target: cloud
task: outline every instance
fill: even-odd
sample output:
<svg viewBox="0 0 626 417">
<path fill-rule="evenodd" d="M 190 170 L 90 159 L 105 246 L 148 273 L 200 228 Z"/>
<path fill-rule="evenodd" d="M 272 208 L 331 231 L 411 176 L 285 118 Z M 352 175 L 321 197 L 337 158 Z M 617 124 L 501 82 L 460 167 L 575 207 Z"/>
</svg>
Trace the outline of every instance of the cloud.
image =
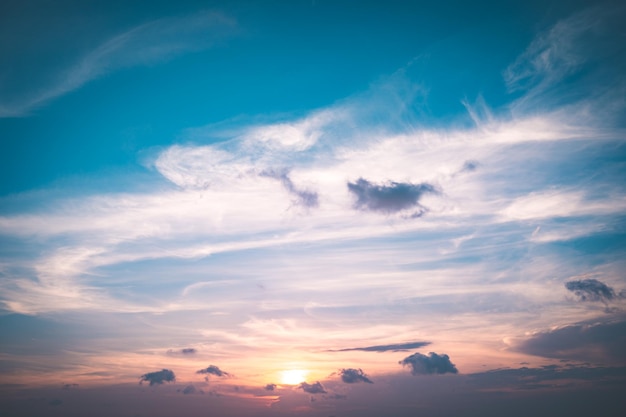
<svg viewBox="0 0 626 417">
<path fill-rule="evenodd" d="M 626 321 L 610 321 L 603 323 L 591 322 L 575 324 L 544 332 L 536 333 L 516 346 L 516 350 L 527 354 L 551 358 L 580 360 L 606 364 L 626 364 Z"/>
<path fill-rule="evenodd" d="M 579 381 L 593 381 L 597 383 L 613 381 L 620 384 L 626 383 L 626 367 L 597 367 L 585 365 L 569 365 L 562 366 L 548 365 L 537 368 L 526 367 L 510 369 L 498 369 L 469 375 L 474 386 L 505 391 L 512 389 L 526 390 L 553 389 L 557 382 L 559 386 L 572 385 Z"/>
<path fill-rule="evenodd" d="M 348 182 L 348 190 L 358 198 L 355 204 L 356 209 L 380 212 L 388 214 L 397 212 L 411 208 L 416 206 L 420 208 L 419 214 L 423 214 L 425 209 L 419 205 L 419 201 L 422 196 L 427 193 L 437 193 L 435 187 L 427 183 L 415 184 L 408 183 L 390 182 L 380 185 L 375 184 L 363 178 L 359 178 L 356 182 Z"/>
<path fill-rule="evenodd" d="M 233 20 L 221 14 L 213 12 L 202 12 L 185 17 L 160 19 L 140 25 L 109 39 L 82 57 L 74 64 L 56 76 L 56 82 L 46 86 L 35 92 L 23 91 L 21 95 L 9 101 L 0 102 L 0 117 L 18 117 L 25 116 L 34 108 L 81 87 L 87 83 L 108 73 L 124 68 L 151 65 L 168 60 L 185 53 L 206 49 L 222 38 L 234 32 L 236 24 Z"/>
<path fill-rule="evenodd" d="M 264 389 L 267 391 L 274 391 L 276 389 L 277 385 L 273 383 L 268 383 L 270 384 L 265 385 Z"/>
<path fill-rule="evenodd" d="M 359 383 L 357 382 L 373 383 L 361 369 L 346 368 L 348 369 L 340 369 L 339 373 L 343 382 L 348 383 Z"/>
<path fill-rule="evenodd" d="M 585 279 L 581 280 L 576 280 L 567 282 L 564 284 L 567 290 L 572 292 L 579 297 L 580 301 L 600 301 L 606 304 L 610 300 L 614 299 L 617 295 L 613 289 L 607 285 L 595 279 Z"/>
<path fill-rule="evenodd" d="M 458 371 L 455 365 L 450 360 L 449 356 L 445 354 L 440 355 L 430 351 L 429 356 L 427 356 L 420 353 L 415 353 L 398 362 L 404 366 L 410 366 L 412 375 L 427 374 L 440 374 L 451 373 L 456 374 Z"/>
<path fill-rule="evenodd" d="M 623 73 L 624 67 L 623 55 L 624 47 L 620 37 L 616 35 L 624 18 L 625 8 L 605 3 L 600 6 L 590 7 L 561 20 L 537 36 L 527 48 L 503 73 L 504 80 L 510 92 L 524 92 L 523 96 L 513 103 L 512 107 L 517 107 L 527 111 L 556 104 L 561 105 L 566 101 L 586 100 L 592 97 L 597 99 L 599 90 L 604 90 L 601 94 L 608 96 L 623 94 L 624 84 L 623 79 L 611 79 L 611 89 L 604 88 L 608 74 L 607 69 L 613 67 L 616 74 Z M 573 89 L 571 80 L 575 82 Z"/>
<path fill-rule="evenodd" d="M 188 385 L 186 386 L 182 390 L 178 390 L 178 392 L 182 392 L 184 395 L 188 395 L 198 393 L 203 393 L 203 391 L 202 390 L 198 390 L 194 385 Z"/>
<path fill-rule="evenodd" d="M 362 351 L 371 352 L 403 351 L 411 349 L 414 349 L 426 346 L 430 344 L 430 342 L 411 342 L 407 343 L 403 343 L 384 345 L 379 345 L 363 347 L 346 348 L 342 349 L 332 350 L 327 351 L 331 352 Z"/>
<path fill-rule="evenodd" d="M 308 208 L 313 208 L 319 206 L 318 198 L 318 194 L 315 192 L 307 190 L 298 189 L 290 178 L 287 171 L 265 170 L 260 175 L 279 180 L 287 191 L 296 197 L 296 203 Z"/>
<path fill-rule="evenodd" d="M 161 371 L 157 371 L 145 374 L 140 377 L 140 383 L 149 382 L 150 386 L 158 384 L 162 384 L 165 382 L 170 382 L 175 381 L 175 375 L 173 371 L 168 369 L 162 369 Z"/>
<path fill-rule="evenodd" d="M 209 374 L 214 375 L 220 377 L 226 376 L 230 376 L 230 374 L 224 371 L 223 371 L 218 367 L 214 365 L 209 365 L 207 368 L 199 370 L 195 373 L 200 374 Z"/>
<path fill-rule="evenodd" d="M 194 355 L 198 352 L 195 348 L 183 348 L 179 350 L 173 350 L 171 349 L 167 351 L 168 356 L 169 355 L 178 355 L 178 354 L 187 356 L 190 355 Z"/>
<path fill-rule="evenodd" d="M 303 382 L 297 387 L 308 393 L 313 394 L 323 394 L 327 393 L 327 392 L 319 381 L 316 382 L 312 384 L 310 384 L 306 382 Z"/>
</svg>

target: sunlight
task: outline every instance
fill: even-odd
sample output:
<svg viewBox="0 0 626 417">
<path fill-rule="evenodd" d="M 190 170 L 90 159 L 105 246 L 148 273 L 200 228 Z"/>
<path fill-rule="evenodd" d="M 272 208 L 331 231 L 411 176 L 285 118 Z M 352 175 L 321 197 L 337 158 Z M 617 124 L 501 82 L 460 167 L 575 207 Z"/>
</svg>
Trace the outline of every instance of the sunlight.
<svg viewBox="0 0 626 417">
<path fill-rule="evenodd" d="M 286 370 L 281 372 L 281 383 L 287 385 L 296 385 L 301 383 L 305 381 L 309 371 L 305 370 L 293 369 L 295 370 Z"/>
</svg>

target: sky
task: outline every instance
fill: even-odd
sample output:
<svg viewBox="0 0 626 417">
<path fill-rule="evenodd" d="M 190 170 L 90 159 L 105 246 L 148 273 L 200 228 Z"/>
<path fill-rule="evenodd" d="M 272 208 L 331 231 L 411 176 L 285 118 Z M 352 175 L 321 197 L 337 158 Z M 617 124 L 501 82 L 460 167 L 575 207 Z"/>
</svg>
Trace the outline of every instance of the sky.
<svg viewBox="0 0 626 417">
<path fill-rule="evenodd" d="M 626 404 L 626 78 L 626 7 L 619 1 L 271 1 L 144 1 L 10 0 L 0 3 L 0 414 L 10 416 L 382 416 L 620 415 Z"/>
</svg>

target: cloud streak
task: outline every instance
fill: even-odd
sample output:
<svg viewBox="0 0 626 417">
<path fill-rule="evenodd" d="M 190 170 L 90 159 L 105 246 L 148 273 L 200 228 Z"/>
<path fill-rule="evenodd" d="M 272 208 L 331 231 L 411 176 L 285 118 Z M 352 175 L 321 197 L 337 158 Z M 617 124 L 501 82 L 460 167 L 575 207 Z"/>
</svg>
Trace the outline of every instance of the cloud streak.
<svg viewBox="0 0 626 417">
<path fill-rule="evenodd" d="M 84 56 L 73 66 L 57 75 L 57 82 L 35 93 L 26 92 L 10 101 L 0 102 L 0 117 L 20 117 L 28 115 L 30 111 L 56 98 L 79 88 L 91 81 L 117 70 L 130 67 L 151 65 L 169 60 L 183 54 L 208 48 L 222 38 L 234 33 L 237 25 L 233 20 L 221 14 L 213 12 L 203 12 L 185 17 L 160 19 L 137 26 L 106 41 Z"/>
<path fill-rule="evenodd" d="M 330 352 L 336 352 L 359 351 L 371 352 L 404 351 L 414 349 L 426 346 L 430 344 L 430 342 L 409 342 L 407 343 L 403 343 L 383 345 L 379 345 L 360 347 L 348 348 L 333 350 L 327 350 Z"/>
</svg>

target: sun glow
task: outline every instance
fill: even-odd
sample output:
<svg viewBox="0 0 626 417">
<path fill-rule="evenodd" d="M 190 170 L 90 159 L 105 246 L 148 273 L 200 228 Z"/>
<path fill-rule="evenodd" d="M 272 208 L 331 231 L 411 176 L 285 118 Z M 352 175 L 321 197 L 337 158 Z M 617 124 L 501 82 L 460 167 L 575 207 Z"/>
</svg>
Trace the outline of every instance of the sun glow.
<svg viewBox="0 0 626 417">
<path fill-rule="evenodd" d="M 301 383 L 305 381 L 309 371 L 305 370 L 293 369 L 295 370 L 285 370 L 280 373 L 281 377 L 281 383 L 287 385 L 296 385 Z"/>
</svg>

